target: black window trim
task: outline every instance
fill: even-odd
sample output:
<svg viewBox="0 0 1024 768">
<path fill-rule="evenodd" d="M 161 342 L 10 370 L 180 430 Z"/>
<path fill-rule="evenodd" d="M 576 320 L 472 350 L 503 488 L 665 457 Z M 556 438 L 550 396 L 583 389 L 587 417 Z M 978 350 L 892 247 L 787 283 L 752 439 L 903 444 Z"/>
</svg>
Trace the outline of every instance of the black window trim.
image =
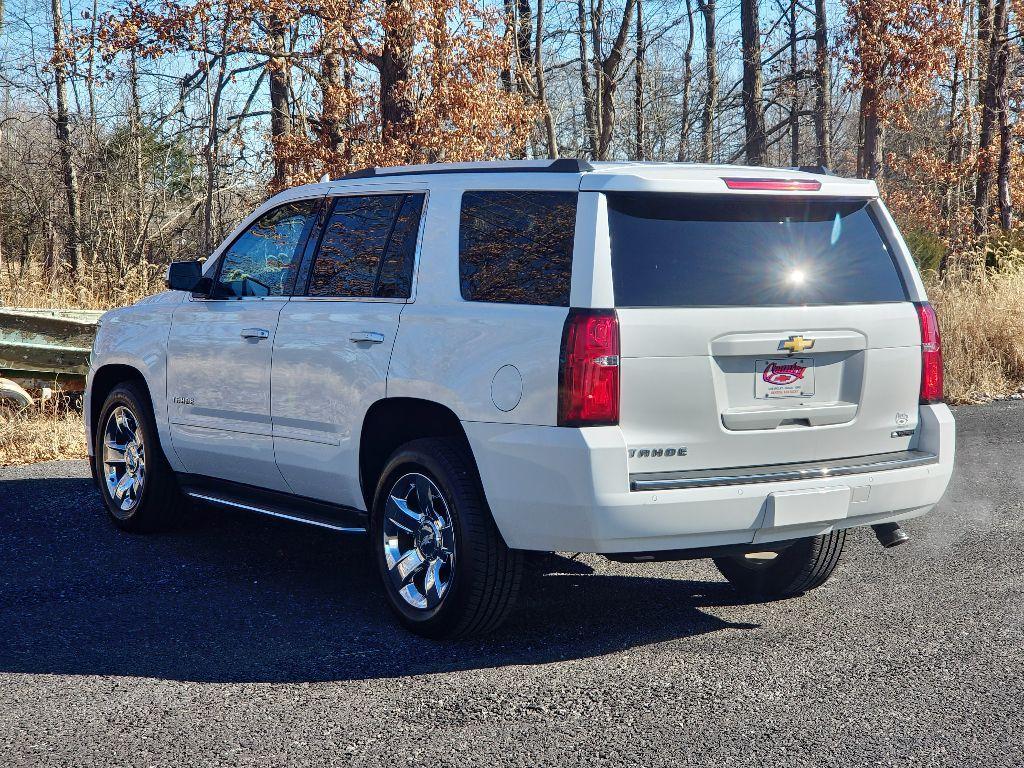
<svg viewBox="0 0 1024 768">
<path fill-rule="evenodd" d="M 430 191 L 424 187 L 402 188 L 345 189 L 331 192 L 326 195 L 304 252 L 298 276 L 290 300 L 316 302 L 365 302 L 395 304 L 414 304 L 417 295 L 418 275 Z M 416 237 L 409 297 L 311 296 L 307 295 L 312 276 L 314 262 L 327 228 L 327 224 L 332 214 L 336 199 L 344 197 L 363 197 L 380 195 L 399 196 L 420 195 L 424 198 Z M 376 291 L 383 263 L 380 259 L 374 285 Z M 385 246 L 385 252 L 397 221 L 397 215 L 392 224 Z"/>
<path fill-rule="evenodd" d="M 306 230 L 298 258 L 299 267 L 289 293 L 278 296 L 244 296 L 234 297 L 209 295 L 203 296 L 190 295 L 190 301 L 225 301 L 229 302 L 248 301 L 289 301 L 294 295 L 295 288 L 302 276 L 302 271 L 306 256 L 306 251 L 311 238 L 316 232 L 323 208 L 324 194 L 317 194 L 282 200 L 276 205 L 268 207 L 257 214 L 226 244 L 222 244 L 215 258 L 216 262 L 211 277 L 211 290 L 218 284 L 222 269 L 225 255 L 241 238 L 245 236 L 254 224 L 267 214 L 283 206 L 309 200 L 315 201 L 314 211 L 313 209 L 314 223 Z"/>
</svg>

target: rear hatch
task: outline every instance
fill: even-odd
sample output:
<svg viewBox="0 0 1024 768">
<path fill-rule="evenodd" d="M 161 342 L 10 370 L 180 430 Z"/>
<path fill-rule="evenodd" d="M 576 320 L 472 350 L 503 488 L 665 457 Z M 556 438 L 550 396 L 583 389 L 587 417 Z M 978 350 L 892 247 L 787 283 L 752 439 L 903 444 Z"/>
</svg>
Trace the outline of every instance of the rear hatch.
<svg viewBox="0 0 1024 768">
<path fill-rule="evenodd" d="M 621 331 L 621 425 L 629 450 L 630 473 L 752 467 L 853 457 L 908 450 L 916 424 L 920 376 L 920 333 L 915 306 L 869 199 L 754 195 L 706 195 L 642 192 L 606 192 L 614 290 Z"/>
</svg>

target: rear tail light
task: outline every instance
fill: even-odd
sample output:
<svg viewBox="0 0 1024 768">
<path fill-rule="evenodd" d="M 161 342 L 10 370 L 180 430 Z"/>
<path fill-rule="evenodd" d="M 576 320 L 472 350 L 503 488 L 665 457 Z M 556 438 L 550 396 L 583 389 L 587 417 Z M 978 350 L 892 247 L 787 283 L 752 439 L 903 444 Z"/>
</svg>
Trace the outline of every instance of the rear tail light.
<svg viewBox="0 0 1024 768">
<path fill-rule="evenodd" d="M 728 188 L 732 190 L 790 191 L 817 191 L 821 189 L 821 182 L 811 179 L 782 179 L 736 178 L 722 178 Z"/>
<path fill-rule="evenodd" d="M 926 302 L 916 303 L 921 335 L 921 370 L 920 403 L 925 404 L 942 402 L 943 397 L 943 369 L 940 332 L 936 314 L 932 306 Z"/>
<path fill-rule="evenodd" d="M 619 416 L 619 362 L 620 348 L 618 318 L 613 309 L 570 309 L 563 331 L 559 378 L 558 425 L 575 427 L 618 424 Z"/>
</svg>

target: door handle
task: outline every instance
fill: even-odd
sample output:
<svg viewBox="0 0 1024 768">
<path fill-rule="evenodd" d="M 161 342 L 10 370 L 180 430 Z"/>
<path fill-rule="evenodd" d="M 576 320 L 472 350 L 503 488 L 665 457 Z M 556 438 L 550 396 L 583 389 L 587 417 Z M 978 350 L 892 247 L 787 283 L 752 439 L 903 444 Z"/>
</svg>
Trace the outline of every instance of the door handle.
<svg viewBox="0 0 1024 768">
<path fill-rule="evenodd" d="M 240 335 L 243 338 L 260 340 L 269 338 L 270 333 L 268 330 L 260 328 L 243 328 Z"/>
<path fill-rule="evenodd" d="M 385 338 L 383 334 L 377 332 L 367 331 L 359 331 L 350 333 L 350 341 L 355 343 L 364 342 L 375 344 L 383 343 Z"/>
</svg>

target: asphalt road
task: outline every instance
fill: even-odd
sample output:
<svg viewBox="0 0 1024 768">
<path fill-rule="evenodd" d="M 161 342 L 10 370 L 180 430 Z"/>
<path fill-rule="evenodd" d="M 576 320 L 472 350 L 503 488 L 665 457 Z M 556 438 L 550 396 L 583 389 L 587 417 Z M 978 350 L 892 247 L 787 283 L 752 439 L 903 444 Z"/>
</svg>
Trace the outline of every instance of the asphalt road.
<svg viewBox="0 0 1024 768">
<path fill-rule="evenodd" d="M 711 565 L 701 562 L 622 566 L 597 557 L 549 557 L 536 563 L 512 619 L 496 637 L 447 645 L 413 638 L 393 626 L 360 541 L 296 525 L 211 511 L 176 533 L 149 538 L 119 534 L 105 519 L 84 462 L 57 462 L 0 471 L 0 765 L 442 765 L 559 766 L 582 765 L 844 766 L 915 765 L 1024 766 L 1024 583 L 1018 554 L 1024 549 L 1024 402 L 959 409 L 958 471 L 941 509 L 908 526 L 912 544 L 884 552 L 867 531 L 855 533 L 839 572 L 821 589 L 797 599 L 767 604 L 738 604 Z"/>
</svg>

